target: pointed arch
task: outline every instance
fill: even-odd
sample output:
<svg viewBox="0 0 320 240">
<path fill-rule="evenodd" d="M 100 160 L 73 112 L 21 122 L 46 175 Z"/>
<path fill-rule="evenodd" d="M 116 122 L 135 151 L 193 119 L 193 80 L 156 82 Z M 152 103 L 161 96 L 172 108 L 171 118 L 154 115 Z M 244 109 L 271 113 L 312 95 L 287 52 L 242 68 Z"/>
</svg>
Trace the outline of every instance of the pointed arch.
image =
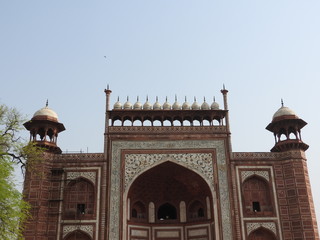
<svg viewBox="0 0 320 240">
<path fill-rule="evenodd" d="M 242 187 L 243 209 L 244 215 L 273 215 L 273 206 L 271 196 L 270 188 L 268 183 L 265 179 L 261 177 L 256 175 L 252 175 L 252 176 L 248 178 L 243 182 Z"/>
<path fill-rule="evenodd" d="M 86 233 L 80 230 L 76 230 L 69 234 L 63 239 L 66 240 L 92 240 L 92 238 Z"/>
<path fill-rule="evenodd" d="M 64 218 L 69 219 L 89 218 L 93 217 L 95 210 L 95 188 L 92 182 L 85 178 L 79 177 L 69 182 L 64 190 L 64 199 L 63 203 L 64 209 Z"/>
<path fill-rule="evenodd" d="M 264 228 L 265 227 L 261 227 L 251 232 L 248 237 L 248 240 L 277 240 L 277 238 L 273 232 L 268 229 Z"/>
</svg>

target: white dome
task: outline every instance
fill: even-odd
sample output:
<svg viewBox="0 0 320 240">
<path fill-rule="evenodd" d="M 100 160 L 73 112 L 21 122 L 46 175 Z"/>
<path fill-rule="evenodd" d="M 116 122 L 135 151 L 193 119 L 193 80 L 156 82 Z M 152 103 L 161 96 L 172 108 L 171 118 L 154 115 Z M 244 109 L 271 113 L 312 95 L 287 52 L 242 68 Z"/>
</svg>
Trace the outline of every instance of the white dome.
<svg viewBox="0 0 320 240">
<path fill-rule="evenodd" d="M 191 107 L 193 111 L 194 110 L 200 110 L 200 106 L 199 105 L 196 101 L 196 97 L 194 100 L 194 102 Z"/>
<path fill-rule="evenodd" d="M 294 111 L 287 107 L 282 106 L 273 116 L 273 120 L 274 119 L 278 117 L 285 116 L 297 116 Z"/>
<path fill-rule="evenodd" d="M 139 101 L 138 99 L 137 102 L 134 104 L 133 109 L 137 110 L 142 109 L 142 105 Z"/>
<path fill-rule="evenodd" d="M 208 104 L 205 99 L 204 97 L 204 102 L 202 103 L 201 108 L 203 110 L 209 110 L 210 108 L 209 104 Z"/>
<path fill-rule="evenodd" d="M 116 109 L 122 109 L 122 105 L 120 101 L 119 100 L 119 96 L 118 99 L 116 103 L 114 104 L 113 108 Z"/>
<path fill-rule="evenodd" d="M 188 102 L 187 101 L 187 100 L 185 96 L 185 101 L 182 106 L 182 109 L 185 110 L 189 110 L 190 108 L 190 106 Z"/>
<path fill-rule="evenodd" d="M 218 103 L 214 101 L 211 105 L 211 109 L 214 110 L 219 110 L 219 104 Z"/>
<path fill-rule="evenodd" d="M 143 106 L 143 109 L 147 110 L 151 110 L 152 109 L 152 105 L 148 100 L 148 96 L 146 100 L 146 101 Z"/>
<path fill-rule="evenodd" d="M 180 110 L 181 109 L 181 105 L 179 103 L 178 104 L 177 97 L 175 97 L 175 101 L 173 105 L 172 104 L 172 109 L 175 110 Z"/>
<path fill-rule="evenodd" d="M 52 110 L 53 109 L 48 108 L 48 106 L 45 107 L 39 110 L 34 113 L 33 117 L 42 116 L 46 116 L 58 119 L 58 117 L 57 113 Z"/>
<path fill-rule="evenodd" d="M 156 97 L 156 101 L 153 106 L 153 109 L 156 110 L 160 110 L 161 109 L 161 105 L 158 101 L 158 97 Z"/>
<path fill-rule="evenodd" d="M 166 97 L 166 101 L 163 105 L 163 109 L 166 110 L 170 110 L 171 109 L 171 105 L 170 104 L 167 100 L 167 99 Z"/>
<path fill-rule="evenodd" d="M 129 99 L 127 96 L 127 103 L 126 101 L 123 107 L 125 109 L 132 109 L 132 105 L 129 101 Z"/>
</svg>

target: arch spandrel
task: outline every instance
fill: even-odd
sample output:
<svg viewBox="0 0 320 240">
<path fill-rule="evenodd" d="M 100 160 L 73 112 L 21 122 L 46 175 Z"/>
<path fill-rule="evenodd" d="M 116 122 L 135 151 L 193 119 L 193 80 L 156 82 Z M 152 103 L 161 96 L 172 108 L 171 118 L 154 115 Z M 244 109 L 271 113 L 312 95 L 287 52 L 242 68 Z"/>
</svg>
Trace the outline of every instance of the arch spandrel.
<svg viewBox="0 0 320 240">
<path fill-rule="evenodd" d="M 125 188 L 125 192 L 127 192 L 134 180 L 139 176 L 150 169 L 159 165 L 165 162 L 171 162 L 186 168 L 198 174 L 205 180 L 212 190 L 214 189 L 213 176 L 214 172 L 213 165 L 213 153 L 180 153 L 178 154 L 125 154 L 125 182 L 124 184 Z"/>
</svg>

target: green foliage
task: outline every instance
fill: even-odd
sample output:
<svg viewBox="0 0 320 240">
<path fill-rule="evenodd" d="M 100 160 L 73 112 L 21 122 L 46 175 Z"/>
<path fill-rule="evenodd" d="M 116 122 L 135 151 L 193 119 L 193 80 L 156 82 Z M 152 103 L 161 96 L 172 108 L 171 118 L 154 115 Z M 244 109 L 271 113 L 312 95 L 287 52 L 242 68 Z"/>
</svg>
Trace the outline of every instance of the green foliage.
<svg viewBox="0 0 320 240">
<path fill-rule="evenodd" d="M 6 105 L 0 104 L 0 239 L 5 240 L 18 239 L 22 239 L 23 226 L 29 215 L 29 204 L 23 200 L 23 196 L 16 188 L 12 177 L 13 175 L 13 170 L 15 165 L 25 166 L 27 161 L 29 167 L 35 166 L 38 161 L 40 160 L 43 153 L 42 149 L 38 148 L 32 143 L 27 144 L 18 134 L 23 128 L 22 124 L 24 120 L 21 115 L 16 109 L 7 107 Z"/>
</svg>

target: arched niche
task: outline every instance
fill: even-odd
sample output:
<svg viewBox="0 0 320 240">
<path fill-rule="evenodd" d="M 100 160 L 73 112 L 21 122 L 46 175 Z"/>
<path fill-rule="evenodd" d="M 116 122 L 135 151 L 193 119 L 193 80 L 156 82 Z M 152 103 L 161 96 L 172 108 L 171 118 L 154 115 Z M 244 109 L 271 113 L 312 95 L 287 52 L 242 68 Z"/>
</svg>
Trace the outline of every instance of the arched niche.
<svg viewBox="0 0 320 240">
<path fill-rule="evenodd" d="M 66 236 L 64 239 L 65 240 L 92 240 L 92 238 L 86 233 L 82 231 L 78 230 L 76 231 L 74 231 Z"/>
<path fill-rule="evenodd" d="M 94 214 L 95 208 L 95 190 L 94 186 L 92 182 L 84 178 L 80 178 L 70 181 L 67 185 L 64 190 L 64 199 L 63 203 L 64 209 L 64 219 L 83 219 L 92 218 Z"/>
<path fill-rule="evenodd" d="M 245 180 L 242 185 L 243 210 L 244 214 L 250 216 L 255 215 L 273 215 L 273 206 L 271 196 L 270 188 L 268 182 L 264 179 L 256 175 L 253 175 Z"/>
<path fill-rule="evenodd" d="M 275 237 L 274 233 L 269 230 L 262 227 L 254 231 L 249 234 L 248 240 L 277 240 L 276 235 Z"/>
<path fill-rule="evenodd" d="M 185 219 L 181 219 L 181 210 L 180 203 L 183 201 L 188 206 L 194 202 L 200 202 L 199 207 L 201 204 L 200 216 L 207 216 L 207 210 L 213 209 L 213 205 L 208 207 L 206 203 L 208 198 L 210 199 L 209 203 L 212 203 L 212 195 L 209 187 L 205 180 L 196 173 L 182 166 L 172 162 L 166 161 L 146 171 L 136 178 L 129 188 L 127 197 L 132 202 L 140 201 L 146 203 L 152 202 L 154 205 L 154 213 L 148 213 L 148 215 L 153 214 L 155 215 L 155 223 L 160 224 L 173 224 L 187 221 Z M 131 217 L 129 222 L 134 223 L 135 219 Z M 201 219 L 210 221 L 213 219 L 207 219 L 204 217 Z"/>
</svg>

